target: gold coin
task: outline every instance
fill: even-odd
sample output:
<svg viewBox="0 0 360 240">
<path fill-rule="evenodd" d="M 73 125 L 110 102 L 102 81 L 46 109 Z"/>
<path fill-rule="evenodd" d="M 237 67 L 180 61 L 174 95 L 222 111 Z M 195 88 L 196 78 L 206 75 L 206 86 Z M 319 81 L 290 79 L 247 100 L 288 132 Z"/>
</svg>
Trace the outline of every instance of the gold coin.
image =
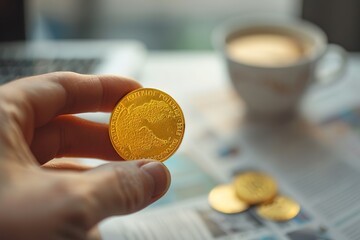
<svg viewBox="0 0 360 240">
<path fill-rule="evenodd" d="M 277 196 L 274 200 L 268 203 L 264 203 L 258 206 L 256 210 L 257 210 L 258 215 L 259 215 L 264 218 L 267 219 L 275 221 L 286 221 L 291 219 L 295 217 L 300 211 L 300 205 L 289 197 L 281 196 Z"/>
<path fill-rule="evenodd" d="M 236 193 L 233 185 L 231 184 L 227 184 L 225 185 L 220 185 L 211 190 L 208 197 L 208 201 L 211 207 L 216 210 L 222 213 L 231 214 L 243 212 L 249 208 L 249 205 L 239 199 L 236 195 Z"/>
<path fill-rule="evenodd" d="M 126 160 L 145 159 L 152 159 L 160 161 L 164 161 L 170 157 L 178 148 L 183 138 L 185 127 L 185 122 L 183 113 L 180 107 L 172 97 L 160 90 L 148 88 L 141 88 L 131 92 L 122 98 L 117 104 L 112 112 L 109 127 L 109 133 L 112 144 L 114 148 L 121 157 Z"/>
<path fill-rule="evenodd" d="M 257 204 L 268 201 L 272 200 L 276 196 L 277 192 L 277 184 L 273 178 L 263 173 L 259 172 L 255 172 L 251 171 L 252 172 L 247 172 L 237 175 L 234 182 L 237 195 L 239 198 L 249 204 Z"/>
</svg>

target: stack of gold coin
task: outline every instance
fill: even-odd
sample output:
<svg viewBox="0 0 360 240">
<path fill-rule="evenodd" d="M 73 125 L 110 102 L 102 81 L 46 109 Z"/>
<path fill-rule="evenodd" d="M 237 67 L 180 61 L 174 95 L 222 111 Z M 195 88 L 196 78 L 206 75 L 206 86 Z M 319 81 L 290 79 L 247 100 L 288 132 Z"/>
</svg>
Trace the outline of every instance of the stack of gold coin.
<svg viewBox="0 0 360 240">
<path fill-rule="evenodd" d="M 111 142 L 115 150 L 124 160 L 151 159 L 160 161 L 164 161 L 170 157 L 177 150 L 181 143 L 184 135 L 185 125 L 184 115 L 180 107 L 174 99 L 166 93 L 156 89 L 146 88 L 140 88 L 129 93 L 119 101 L 112 112 L 109 125 L 109 134 Z"/>
<path fill-rule="evenodd" d="M 274 221 L 285 221 L 290 220 L 295 217 L 300 211 L 300 205 L 292 199 L 286 196 L 278 195 L 278 187 L 276 181 L 270 176 L 262 172 L 254 171 L 248 171 L 237 175 L 232 184 L 220 185 L 214 188 L 210 193 L 208 197 L 208 200 L 211 207 L 216 210 L 223 213 L 230 214 L 239 213 L 247 210 L 250 206 L 254 206 L 258 215 L 263 218 Z"/>
</svg>

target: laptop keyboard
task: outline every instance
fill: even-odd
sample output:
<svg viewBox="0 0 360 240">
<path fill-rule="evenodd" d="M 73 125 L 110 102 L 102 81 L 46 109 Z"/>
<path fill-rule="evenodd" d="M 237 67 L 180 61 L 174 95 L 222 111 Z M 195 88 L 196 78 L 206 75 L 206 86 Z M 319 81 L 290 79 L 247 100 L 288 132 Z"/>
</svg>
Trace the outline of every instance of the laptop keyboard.
<svg viewBox="0 0 360 240">
<path fill-rule="evenodd" d="M 29 76 L 51 72 L 56 71 L 71 71 L 86 74 L 93 73 L 94 69 L 100 64 L 100 59 L 96 58 L 76 59 L 0 59 L 0 84 L 6 83 L 6 82 L 27 76 Z"/>
</svg>

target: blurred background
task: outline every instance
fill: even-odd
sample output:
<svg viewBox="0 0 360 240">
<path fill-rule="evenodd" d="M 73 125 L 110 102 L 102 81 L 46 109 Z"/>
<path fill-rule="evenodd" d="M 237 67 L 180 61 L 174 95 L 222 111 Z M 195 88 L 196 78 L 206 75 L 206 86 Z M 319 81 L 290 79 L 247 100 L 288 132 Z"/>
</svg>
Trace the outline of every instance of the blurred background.
<svg viewBox="0 0 360 240">
<path fill-rule="evenodd" d="M 330 42 L 338 43 L 350 51 L 360 51 L 360 1 L 356 0 L 215 0 L 211 1 L 203 0 L 192 1 L 188 0 L 63 0 L 26 0 L 25 6 L 27 25 L 27 39 L 67 39 L 71 38 L 82 39 L 136 39 L 141 41 L 150 49 L 211 49 L 210 36 L 211 32 L 215 25 L 226 18 L 255 13 L 269 13 L 278 15 L 302 17 L 315 23 L 325 30 L 329 37 Z"/>
</svg>

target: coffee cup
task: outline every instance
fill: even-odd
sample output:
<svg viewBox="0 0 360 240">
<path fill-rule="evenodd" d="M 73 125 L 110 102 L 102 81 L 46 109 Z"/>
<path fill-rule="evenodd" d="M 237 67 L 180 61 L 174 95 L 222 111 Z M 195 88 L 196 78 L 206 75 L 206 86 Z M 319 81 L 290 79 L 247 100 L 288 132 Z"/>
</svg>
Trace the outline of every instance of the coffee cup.
<svg viewBox="0 0 360 240">
<path fill-rule="evenodd" d="M 320 28 L 308 22 L 297 19 L 281 19 L 270 17 L 246 17 L 229 20 L 216 28 L 213 35 L 213 42 L 225 64 L 229 78 L 237 92 L 247 105 L 247 117 L 265 120 L 285 119 L 294 116 L 297 111 L 300 101 L 310 87 L 321 87 L 340 79 L 345 70 L 347 54 L 342 47 L 332 44 L 328 44 L 326 35 Z M 330 58 L 335 60 L 336 64 L 332 64 L 330 69 L 324 63 Z"/>
</svg>

